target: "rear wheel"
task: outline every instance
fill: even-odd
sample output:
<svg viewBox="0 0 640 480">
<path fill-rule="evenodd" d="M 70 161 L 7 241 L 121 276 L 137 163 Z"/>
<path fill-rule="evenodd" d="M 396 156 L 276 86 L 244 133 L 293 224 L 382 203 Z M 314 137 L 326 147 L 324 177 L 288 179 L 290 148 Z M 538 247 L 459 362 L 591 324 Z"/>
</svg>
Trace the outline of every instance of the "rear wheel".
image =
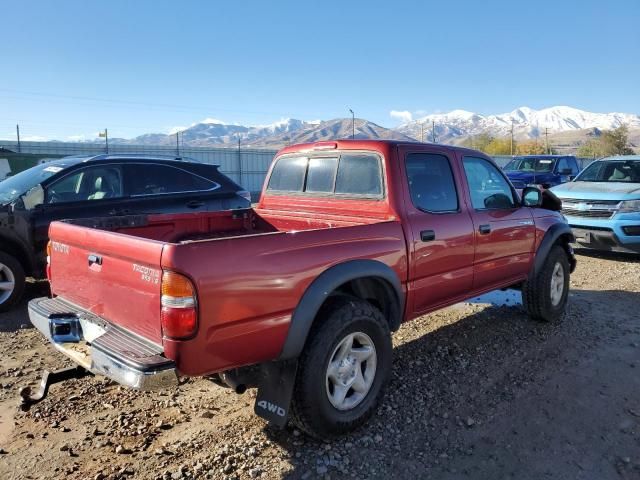
<svg viewBox="0 0 640 480">
<path fill-rule="evenodd" d="M 387 321 L 379 310 L 365 301 L 347 298 L 339 301 L 322 316 L 318 318 L 300 359 L 292 405 L 293 418 L 300 428 L 313 437 L 327 439 L 351 431 L 363 424 L 374 412 L 384 393 L 384 388 L 390 374 L 392 351 L 391 337 Z"/>
<path fill-rule="evenodd" d="M 25 274 L 22 265 L 12 256 L 4 252 L 0 252 L 0 312 L 7 311 L 12 308 L 15 304 L 19 302 L 23 294 L 25 286 Z"/>
<path fill-rule="evenodd" d="M 560 245 L 556 245 L 551 250 L 540 271 L 534 276 L 526 281 L 522 289 L 523 304 L 532 318 L 548 322 L 557 321 L 565 310 L 569 292 L 570 268 L 566 252 Z"/>
</svg>

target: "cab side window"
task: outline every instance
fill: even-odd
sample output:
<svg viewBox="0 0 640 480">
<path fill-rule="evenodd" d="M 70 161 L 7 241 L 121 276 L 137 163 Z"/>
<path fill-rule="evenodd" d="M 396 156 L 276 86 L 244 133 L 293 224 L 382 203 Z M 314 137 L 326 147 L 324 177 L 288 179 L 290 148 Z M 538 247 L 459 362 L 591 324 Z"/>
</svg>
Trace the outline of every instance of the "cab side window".
<svg viewBox="0 0 640 480">
<path fill-rule="evenodd" d="M 104 166 L 90 167 L 83 169 L 64 177 L 47 187 L 46 192 L 45 203 L 56 203 L 80 201 L 86 201 L 121 198 L 123 195 L 123 188 L 121 168 L 117 165 L 106 165 Z"/>
<path fill-rule="evenodd" d="M 468 184 L 473 208 L 477 210 L 498 209 L 511 209 L 516 207 L 516 202 L 514 198 L 512 189 L 506 179 L 494 165 L 485 159 L 477 157 L 464 157 L 463 162 L 465 172 Z"/>
<path fill-rule="evenodd" d="M 440 213 L 458 211 L 458 201 L 454 178 L 449 161 L 446 156 L 437 154 L 417 153 L 407 154 L 405 165 L 410 193 L 413 205 L 421 211 Z"/>
<path fill-rule="evenodd" d="M 144 164 L 130 164 L 126 166 L 127 178 L 127 190 L 130 196 L 144 196 L 206 191 L 215 190 L 221 186 L 217 183 L 184 170 L 169 165 L 151 164 Z"/>
</svg>

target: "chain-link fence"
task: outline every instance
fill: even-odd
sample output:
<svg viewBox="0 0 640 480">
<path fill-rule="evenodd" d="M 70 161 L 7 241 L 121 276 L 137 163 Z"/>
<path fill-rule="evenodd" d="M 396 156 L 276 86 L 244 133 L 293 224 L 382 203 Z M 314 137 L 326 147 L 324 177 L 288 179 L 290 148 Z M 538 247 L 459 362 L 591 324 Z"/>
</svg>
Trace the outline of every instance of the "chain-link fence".
<svg viewBox="0 0 640 480">
<path fill-rule="evenodd" d="M 260 191 L 268 168 L 277 150 L 238 147 L 232 148 L 186 147 L 143 145 L 110 144 L 108 148 L 108 154 L 117 154 L 130 153 L 154 155 L 167 155 L 185 158 L 190 158 L 210 164 L 220 165 L 220 170 L 249 191 L 254 192 Z M 106 144 L 59 142 L 20 142 L 20 152 L 24 157 L 24 162 L 14 164 L 16 171 L 12 170 L 12 174 L 34 165 L 33 160 L 27 157 L 34 155 L 41 157 L 57 157 L 72 155 L 91 155 L 104 154 L 106 150 Z M 1 148 L 17 152 L 17 143 L 0 141 L 0 158 L 5 158 L 10 154 L 3 154 Z"/>
<path fill-rule="evenodd" d="M 261 190 L 269 166 L 277 150 L 238 147 L 230 148 L 159 146 L 149 145 L 139 145 L 115 144 L 109 145 L 108 152 L 113 154 L 124 153 L 130 153 L 156 155 L 167 155 L 192 158 L 206 163 L 219 165 L 221 171 L 248 190 L 255 194 Z M 12 142 L 0 141 L 0 159 L 8 159 L 12 175 L 32 166 L 46 158 L 57 158 L 68 155 L 94 155 L 106 153 L 106 144 L 59 142 L 22 142 L 20 146 L 20 154 L 3 153 L 2 148 L 15 152 L 18 146 Z M 493 158 L 500 167 L 504 167 L 513 157 L 509 156 L 494 156 Z M 594 160 L 590 158 L 578 158 L 578 162 L 581 170 Z"/>
</svg>

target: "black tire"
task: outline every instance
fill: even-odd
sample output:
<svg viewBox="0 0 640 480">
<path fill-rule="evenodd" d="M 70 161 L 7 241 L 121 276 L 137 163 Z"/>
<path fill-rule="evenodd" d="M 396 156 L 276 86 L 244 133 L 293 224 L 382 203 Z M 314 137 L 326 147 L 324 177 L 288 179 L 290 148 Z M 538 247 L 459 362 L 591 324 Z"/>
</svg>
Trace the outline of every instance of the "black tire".
<svg viewBox="0 0 640 480">
<path fill-rule="evenodd" d="M 542 267 L 536 276 L 532 276 L 523 284 L 522 291 L 523 304 L 528 313 L 532 318 L 540 321 L 551 322 L 558 321 L 561 317 L 565 309 L 568 297 L 570 276 L 570 268 L 567 254 L 561 245 L 555 245 L 550 251 Z M 555 305 L 552 300 L 552 277 L 557 264 L 563 271 L 563 290 L 559 301 Z"/>
<path fill-rule="evenodd" d="M 366 422 L 375 411 L 383 396 L 385 387 L 390 375 L 392 359 L 392 347 L 391 336 L 387 320 L 379 310 L 363 300 L 347 297 L 335 301 L 328 309 L 324 309 L 316 320 L 299 361 L 298 369 L 291 410 L 293 419 L 300 429 L 313 437 L 324 440 L 352 431 Z M 349 334 L 358 332 L 366 334 L 375 346 L 376 368 L 370 388 L 362 400 L 350 410 L 340 410 L 333 406 L 329 399 L 326 374 L 328 366 L 335 349 Z"/>
<path fill-rule="evenodd" d="M 9 254 L 0 251 L 0 265 L 4 265 L 5 268 L 9 269 L 14 282 L 14 287 L 12 292 L 6 299 L 2 300 L 4 291 L 0 291 L 0 312 L 4 312 L 8 311 L 16 305 L 21 299 L 23 295 L 25 287 L 25 273 L 23 268 L 19 261 Z M 8 279 L 7 272 L 5 272 L 3 267 L 0 271 L 0 282 L 7 281 Z"/>
</svg>

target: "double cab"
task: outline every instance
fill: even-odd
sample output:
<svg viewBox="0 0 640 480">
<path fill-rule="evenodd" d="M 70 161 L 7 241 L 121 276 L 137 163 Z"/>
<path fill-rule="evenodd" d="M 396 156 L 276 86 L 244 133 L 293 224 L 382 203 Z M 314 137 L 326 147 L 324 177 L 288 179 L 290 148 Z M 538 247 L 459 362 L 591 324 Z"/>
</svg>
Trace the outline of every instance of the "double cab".
<svg viewBox="0 0 640 480">
<path fill-rule="evenodd" d="M 554 196 L 533 187 L 526 188 L 521 199 L 507 178 L 488 156 L 476 151 L 449 146 L 388 141 L 343 140 L 289 146 L 278 153 L 269 170 L 258 205 L 252 208 L 212 212 L 156 214 L 124 217 L 119 226 L 96 219 L 91 222 L 55 222 L 51 224 L 49 275 L 53 297 L 31 300 L 29 307 L 30 320 L 56 348 L 74 360 L 82 372 L 104 375 L 130 387 L 143 389 L 170 388 L 180 376 L 202 376 L 241 392 L 250 387 L 258 387 L 255 412 L 276 425 L 284 425 L 291 415 L 303 430 L 317 438 L 328 438 L 354 429 L 370 417 L 381 400 L 390 373 L 392 352 L 391 333 L 407 321 L 491 290 L 513 287 L 521 290 L 526 309 L 536 320 L 557 321 L 564 311 L 575 261 L 570 245 L 575 240 Z M 25 403 L 36 402 L 44 395 L 22 392 Z"/>
</svg>

